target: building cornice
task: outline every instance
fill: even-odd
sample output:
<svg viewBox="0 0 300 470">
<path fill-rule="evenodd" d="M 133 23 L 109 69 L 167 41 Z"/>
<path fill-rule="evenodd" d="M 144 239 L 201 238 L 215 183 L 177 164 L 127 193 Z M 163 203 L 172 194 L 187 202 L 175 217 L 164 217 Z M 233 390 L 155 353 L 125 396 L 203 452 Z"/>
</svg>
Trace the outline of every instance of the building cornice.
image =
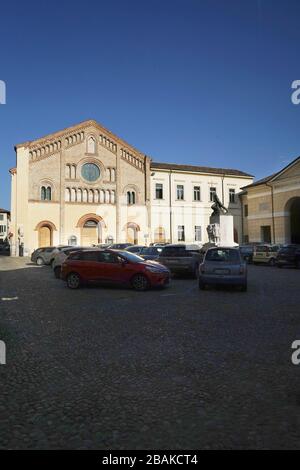
<svg viewBox="0 0 300 470">
<path fill-rule="evenodd" d="M 200 171 L 194 170 L 195 171 L 180 169 L 164 169 L 156 167 L 152 165 L 151 166 L 151 172 L 169 173 L 176 174 L 185 174 L 198 175 L 220 177 L 226 177 L 242 179 L 250 179 L 254 177 L 251 175 L 246 174 L 242 175 L 231 174 L 230 172 L 226 173 L 226 171 L 224 172 L 218 172 L 199 170 Z"/>
</svg>

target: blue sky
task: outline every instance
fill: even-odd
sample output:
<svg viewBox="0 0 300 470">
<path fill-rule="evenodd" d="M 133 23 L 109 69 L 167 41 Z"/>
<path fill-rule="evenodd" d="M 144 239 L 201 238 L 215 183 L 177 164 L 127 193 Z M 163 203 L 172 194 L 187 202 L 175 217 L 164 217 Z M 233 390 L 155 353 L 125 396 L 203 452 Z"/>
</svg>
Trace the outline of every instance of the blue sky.
<svg viewBox="0 0 300 470">
<path fill-rule="evenodd" d="M 300 154 L 300 107 L 291 103 L 291 82 L 300 78 L 299 29 L 300 1 L 252 0 L 231 0 L 99 1 L 87 0 L 81 2 L 63 0 L 13 1 L 1 3 L 0 48 L 0 80 L 5 80 L 7 87 L 7 104 L 0 107 L 0 207 L 10 208 L 10 180 L 8 169 L 15 165 L 14 144 L 39 137 L 87 119 L 93 118 L 156 160 L 161 161 L 234 168 L 250 172 L 258 178 L 276 171 Z"/>
</svg>

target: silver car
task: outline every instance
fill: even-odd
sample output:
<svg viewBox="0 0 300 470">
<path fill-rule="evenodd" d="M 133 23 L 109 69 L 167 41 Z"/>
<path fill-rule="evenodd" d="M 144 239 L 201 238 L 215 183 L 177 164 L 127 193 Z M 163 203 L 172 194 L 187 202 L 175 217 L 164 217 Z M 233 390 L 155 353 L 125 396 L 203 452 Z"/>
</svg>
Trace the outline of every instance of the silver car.
<svg viewBox="0 0 300 470">
<path fill-rule="evenodd" d="M 205 289 L 206 285 L 212 284 L 230 285 L 239 286 L 243 292 L 247 290 L 247 264 L 242 258 L 240 252 L 237 248 L 219 247 L 215 247 L 207 250 L 203 261 L 199 267 L 199 276 L 198 280 L 200 289 Z"/>
</svg>

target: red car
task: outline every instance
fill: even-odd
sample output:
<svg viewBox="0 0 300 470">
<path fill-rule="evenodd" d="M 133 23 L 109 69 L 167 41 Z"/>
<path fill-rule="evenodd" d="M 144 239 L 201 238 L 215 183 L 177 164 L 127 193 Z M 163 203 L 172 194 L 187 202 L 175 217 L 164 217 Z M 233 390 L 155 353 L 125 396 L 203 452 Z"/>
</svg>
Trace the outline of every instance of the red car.
<svg viewBox="0 0 300 470">
<path fill-rule="evenodd" d="M 169 283 L 170 277 L 170 271 L 162 265 L 154 261 L 146 261 L 141 257 L 129 252 L 121 250 L 106 249 L 104 250 L 88 250 L 71 253 L 62 265 L 61 275 L 62 279 L 66 281 L 69 288 L 76 289 L 86 282 L 105 283 L 110 284 L 115 283 L 130 286 L 137 290 L 142 291 L 154 286 L 165 286 Z"/>
</svg>

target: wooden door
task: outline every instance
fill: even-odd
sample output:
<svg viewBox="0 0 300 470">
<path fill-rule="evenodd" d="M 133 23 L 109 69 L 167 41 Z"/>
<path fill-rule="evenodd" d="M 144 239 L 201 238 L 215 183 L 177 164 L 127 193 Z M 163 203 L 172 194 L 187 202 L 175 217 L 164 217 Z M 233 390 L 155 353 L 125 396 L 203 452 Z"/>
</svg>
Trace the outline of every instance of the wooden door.
<svg viewBox="0 0 300 470">
<path fill-rule="evenodd" d="M 90 246 L 98 244 L 98 230 L 97 226 L 92 226 L 94 227 L 83 227 L 82 229 L 82 233 L 81 242 L 83 246 Z"/>
<path fill-rule="evenodd" d="M 39 247 L 46 247 L 51 246 L 51 229 L 47 226 L 42 226 L 39 230 Z"/>
<path fill-rule="evenodd" d="M 137 244 L 138 242 L 137 234 L 137 230 L 136 229 L 132 227 L 128 227 L 127 230 L 127 241 L 128 243 Z"/>
</svg>

